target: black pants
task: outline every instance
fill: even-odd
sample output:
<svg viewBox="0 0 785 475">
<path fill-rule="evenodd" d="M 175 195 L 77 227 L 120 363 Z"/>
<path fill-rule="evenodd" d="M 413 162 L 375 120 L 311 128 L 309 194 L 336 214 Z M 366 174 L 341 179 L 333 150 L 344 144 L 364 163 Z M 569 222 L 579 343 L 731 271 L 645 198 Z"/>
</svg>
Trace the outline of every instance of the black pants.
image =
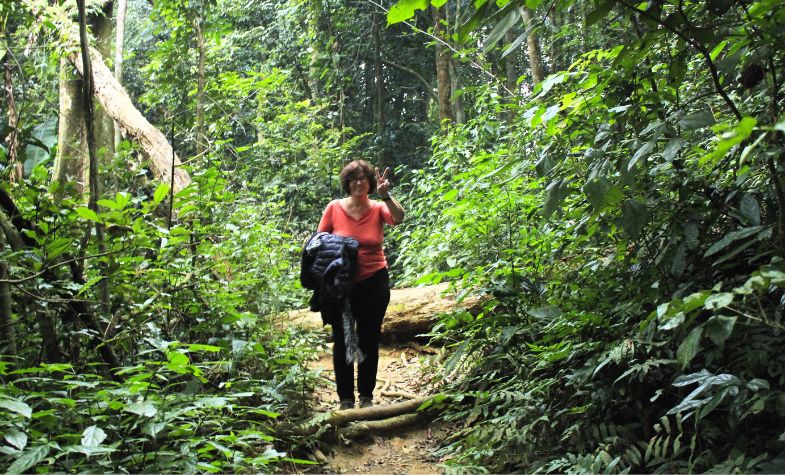
<svg viewBox="0 0 785 475">
<path fill-rule="evenodd" d="M 389 278 L 388 270 L 386 268 L 377 272 L 370 277 L 355 284 L 350 302 L 353 316 L 357 324 L 358 347 L 365 355 L 365 359 L 358 366 L 357 386 L 360 397 L 372 397 L 376 381 L 379 356 L 379 346 L 382 322 L 390 299 Z M 333 361 L 338 395 L 340 400 L 355 400 L 354 391 L 354 364 L 347 365 L 343 326 L 340 315 L 336 309 L 330 309 L 334 317 L 332 326 L 333 336 Z"/>
</svg>

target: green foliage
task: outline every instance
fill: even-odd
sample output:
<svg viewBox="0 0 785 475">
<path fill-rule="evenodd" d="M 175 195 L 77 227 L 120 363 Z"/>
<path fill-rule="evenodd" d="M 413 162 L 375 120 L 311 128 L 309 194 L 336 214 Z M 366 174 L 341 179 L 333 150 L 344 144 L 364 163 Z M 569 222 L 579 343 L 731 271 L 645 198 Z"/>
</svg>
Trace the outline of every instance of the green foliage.
<svg viewBox="0 0 785 475">
<path fill-rule="evenodd" d="M 39 471 L 70 472 L 98 471 L 221 472 L 248 470 L 270 472 L 287 454 L 275 449 L 275 423 L 287 409 L 287 400 L 293 396 L 274 388 L 286 388 L 291 372 L 285 347 L 274 341 L 233 341 L 225 347 L 149 339 L 151 349 L 143 352 L 127 366 L 115 369 L 114 379 L 87 371 L 77 371 L 71 364 L 48 364 L 9 371 L 10 362 L 4 362 L 0 376 L 9 382 L 0 389 L 0 430 L 5 434 L 0 457 L 0 464 L 7 473 L 28 473 L 34 468 Z M 262 371 L 258 370 L 260 361 L 271 363 Z M 311 376 L 304 372 L 299 376 L 307 381 Z"/>
<path fill-rule="evenodd" d="M 603 30 L 603 47 L 583 52 L 567 69 L 550 74 L 522 103 L 504 104 L 490 92 L 478 116 L 433 142 L 434 158 L 427 170 L 412 174 L 410 228 L 402 229 L 398 264 L 410 281 L 451 280 L 461 296 L 473 291 L 492 295 L 482 313 L 445 315 L 430 335 L 453 350 L 440 375 L 452 396 L 452 410 L 443 417 L 457 428 L 441 451 L 454 471 L 592 472 L 776 471 L 782 463 L 781 421 L 784 390 L 777 343 L 782 330 L 783 276 L 781 165 L 766 158 L 783 156 L 782 137 L 776 128 L 782 106 L 764 85 L 743 80 L 750 62 L 762 64 L 783 56 L 776 27 L 783 20 L 764 2 L 737 9 L 708 7 L 700 2 L 629 7 L 619 2 L 601 2 L 589 11 L 587 23 Z M 476 25 L 503 25 L 505 16 L 477 4 Z M 516 118 L 504 120 L 500 111 L 512 109 Z M 705 24 L 728 26 L 704 33 Z"/>
</svg>

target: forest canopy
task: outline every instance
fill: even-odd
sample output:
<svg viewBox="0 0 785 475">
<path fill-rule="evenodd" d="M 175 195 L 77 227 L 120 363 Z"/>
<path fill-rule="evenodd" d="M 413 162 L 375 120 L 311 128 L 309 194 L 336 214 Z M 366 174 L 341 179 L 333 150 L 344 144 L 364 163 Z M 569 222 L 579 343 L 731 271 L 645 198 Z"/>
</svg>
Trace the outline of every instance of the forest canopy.
<svg viewBox="0 0 785 475">
<path fill-rule="evenodd" d="M 482 296 L 481 311 L 444 313 L 424 339 L 444 350 L 432 377 L 441 389 L 438 416 L 454 430 L 438 451 L 450 472 L 781 472 L 785 470 L 785 357 L 780 350 L 785 302 L 785 98 L 785 6 L 781 0 L 522 1 L 164 0 L 0 0 L 0 57 L 3 75 L 0 124 L 0 471 L 7 472 L 229 472 L 306 470 L 316 436 L 293 437 L 276 430 L 310 416 L 309 398 L 319 376 L 306 363 L 324 346 L 318 334 L 289 326 L 286 311 L 308 306 L 297 276 L 302 243 L 314 230 L 327 202 L 341 195 L 338 173 L 348 160 L 363 159 L 392 170 L 393 194 L 407 208 L 406 222 L 387 232 L 386 248 L 395 287 L 447 282 L 457 297 Z"/>
</svg>

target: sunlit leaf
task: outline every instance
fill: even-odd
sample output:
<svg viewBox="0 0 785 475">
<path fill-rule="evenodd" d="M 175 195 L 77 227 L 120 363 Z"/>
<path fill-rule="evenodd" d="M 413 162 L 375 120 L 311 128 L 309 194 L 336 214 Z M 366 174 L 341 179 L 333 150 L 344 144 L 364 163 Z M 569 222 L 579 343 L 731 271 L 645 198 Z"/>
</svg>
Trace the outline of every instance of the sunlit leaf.
<svg viewBox="0 0 785 475">
<path fill-rule="evenodd" d="M 88 447 L 97 447 L 108 437 L 104 430 L 94 425 L 85 429 L 82 436 L 81 441 L 81 445 Z"/>
</svg>

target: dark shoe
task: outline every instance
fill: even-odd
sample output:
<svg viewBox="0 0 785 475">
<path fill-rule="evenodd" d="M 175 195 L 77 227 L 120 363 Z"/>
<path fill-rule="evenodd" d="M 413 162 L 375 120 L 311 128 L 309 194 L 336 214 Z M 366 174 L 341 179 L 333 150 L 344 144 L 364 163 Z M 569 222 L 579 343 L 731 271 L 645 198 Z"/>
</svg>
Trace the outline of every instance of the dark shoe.
<svg viewBox="0 0 785 475">
<path fill-rule="evenodd" d="M 353 409 L 355 406 L 354 400 L 350 400 L 346 399 L 347 400 L 342 400 L 340 401 L 339 410 Z"/>
<path fill-rule="evenodd" d="M 364 408 L 373 407 L 372 397 L 361 396 L 359 406 L 360 408 Z"/>
</svg>

